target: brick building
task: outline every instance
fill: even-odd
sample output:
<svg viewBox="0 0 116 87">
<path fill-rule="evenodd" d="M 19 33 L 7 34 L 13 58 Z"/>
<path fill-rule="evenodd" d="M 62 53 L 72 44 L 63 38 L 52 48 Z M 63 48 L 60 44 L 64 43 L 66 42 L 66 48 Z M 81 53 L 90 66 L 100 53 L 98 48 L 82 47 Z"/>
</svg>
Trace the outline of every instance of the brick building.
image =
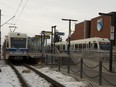
<svg viewBox="0 0 116 87">
<path fill-rule="evenodd" d="M 72 34 L 71 36 L 71 40 L 75 40 L 87 38 L 94 37 L 99 37 L 106 38 L 110 39 L 110 31 L 111 21 L 111 17 L 109 16 L 97 16 L 99 17 L 92 18 L 92 19 L 88 21 L 84 21 L 75 25 L 75 30 Z M 116 16 L 114 19 L 114 38 L 115 38 L 114 42 L 113 42 L 116 47 Z"/>
<path fill-rule="evenodd" d="M 75 40 L 79 39 L 88 38 L 90 37 L 90 21 L 86 20 L 83 22 L 79 23 L 75 25 L 75 30 L 71 36 L 71 40 Z"/>
</svg>

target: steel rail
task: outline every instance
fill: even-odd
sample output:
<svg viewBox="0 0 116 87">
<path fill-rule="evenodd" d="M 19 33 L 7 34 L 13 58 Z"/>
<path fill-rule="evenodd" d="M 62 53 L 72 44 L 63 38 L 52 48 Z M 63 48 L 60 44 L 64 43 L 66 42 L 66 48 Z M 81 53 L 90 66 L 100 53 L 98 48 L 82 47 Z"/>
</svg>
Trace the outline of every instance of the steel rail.
<svg viewBox="0 0 116 87">
<path fill-rule="evenodd" d="M 30 69 L 36 73 L 37 74 L 44 78 L 53 85 L 51 86 L 53 87 L 65 87 L 65 86 L 56 81 L 44 74 L 30 66 L 26 64 L 24 64 L 24 66 Z"/>
<path fill-rule="evenodd" d="M 19 72 L 15 67 L 13 64 L 8 61 L 7 60 L 7 64 L 10 65 L 11 68 L 13 69 L 17 76 L 19 80 L 20 81 L 22 86 L 25 87 L 30 87 L 24 79 Z"/>
</svg>

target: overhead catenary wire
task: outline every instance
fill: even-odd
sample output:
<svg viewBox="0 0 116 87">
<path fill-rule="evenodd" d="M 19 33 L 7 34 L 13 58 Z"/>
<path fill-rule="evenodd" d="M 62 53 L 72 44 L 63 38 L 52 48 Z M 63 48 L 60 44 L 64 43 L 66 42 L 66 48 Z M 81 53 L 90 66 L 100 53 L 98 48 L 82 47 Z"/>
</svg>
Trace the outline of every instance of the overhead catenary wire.
<svg viewBox="0 0 116 87">
<path fill-rule="evenodd" d="M 19 5 L 14 14 L 15 17 L 17 13 L 23 1 L 24 0 L 21 0 Z"/>
<path fill-rule="evenodd" d="M 8 23 L 9 21 L 13 20 L 16 15 L 16 13 L 17 13 L 19 8 L 20 8 L 21 5 L 23 0 L 21 0 L 19 5 L 14 14 L 12 18 L 11 18 L 7 21 L 1 25 L 0 26 L 1 27 Z M 12 23 L 11 22 L 11 24 L 12 24 Z M 14 24 L 13 23 L 13 25 L 14 25 Z"/>
<path fill-rule="evenodd" d="M 24 0 L 21 0 L 13 16 L 16 16 L 17 13 L 23 1 Z M 12 18 L 12 23 L 10 24 L 13 24 L 13 20 Z"/>
<path fill-rule="evenodd" d="M 27 3 L 29 0 L 27 0 L 24 5 L 19 15 L 16 20 L 15 24 L 16 24 L 20 17 L 25 7 L 26 7 Z"/>
</svg>

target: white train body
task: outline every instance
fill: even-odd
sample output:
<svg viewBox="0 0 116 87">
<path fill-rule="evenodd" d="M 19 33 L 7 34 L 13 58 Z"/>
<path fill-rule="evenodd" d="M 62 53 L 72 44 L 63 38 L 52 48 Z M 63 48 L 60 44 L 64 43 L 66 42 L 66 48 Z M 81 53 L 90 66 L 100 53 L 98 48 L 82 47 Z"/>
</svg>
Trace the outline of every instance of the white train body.
<svg viewBox="0 0 116 87">
<path fill-rule="evenodd" d="M 94 38 L 90 38 L 77 40 L 70 41 L 70 51 L 73 50 L 74 51 L 78 51 L 83 49 L 87 49 L 100 50 L 109 50 L 110 45 L 110 41 L 106 38 L 103 38 L 95 37 Z M 55 45 L 59 51 L 67 51 L 68 43 L 69 42 L 65 41 L 63 42 L 59 42 L 55 43 Z"/>
<path fill-rule="evenodd" d="M 28 54 L 28 36 L 25 34 L 23 33 L 11 32 L 7 34 L 9 35 L 5 37 L 4 48 L 4 53 L 5 59 L 7 59 L 19 57 L 25 57 L 26 56 L 27 58 Z"/>
</svg>

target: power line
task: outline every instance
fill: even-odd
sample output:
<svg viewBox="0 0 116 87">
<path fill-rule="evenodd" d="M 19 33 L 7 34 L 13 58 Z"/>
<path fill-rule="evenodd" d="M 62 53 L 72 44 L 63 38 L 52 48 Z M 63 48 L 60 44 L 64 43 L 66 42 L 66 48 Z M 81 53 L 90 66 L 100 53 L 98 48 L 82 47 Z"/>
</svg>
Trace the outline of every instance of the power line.
<svg viewBox="0 0 116 87">
<path fill-rule="evenodd" d="M 21 0 L 19 5 L 14 14 L 15 17 L 16 15 L 16 14 L 18 11 L 21 5 L 23 0 Z"/>
<path fill-rule="evenodd" d="M 14 14 L 15 18 L 16 16 L 16 15 L 21 5 L 23 0 L 21 0 Z M 12 18 L 12 23 L 10 24 L 13 24 L 13 20 Z"/>
<path fill-rule="evenodd" d="M 19 19 L 23 11 L 27 4 L 28 0 L 26 2 L 19 15 L 17 18 L 16 22 L 15 22 L 16 24 Z"/>
<path fill-rule="evenodd" d="M 1 25 L 0 26 L 1 27 L 7 23 L 15 17 L 14 15 L 12 18 L 11 18 L 7 21 Z"/>
</svg>

